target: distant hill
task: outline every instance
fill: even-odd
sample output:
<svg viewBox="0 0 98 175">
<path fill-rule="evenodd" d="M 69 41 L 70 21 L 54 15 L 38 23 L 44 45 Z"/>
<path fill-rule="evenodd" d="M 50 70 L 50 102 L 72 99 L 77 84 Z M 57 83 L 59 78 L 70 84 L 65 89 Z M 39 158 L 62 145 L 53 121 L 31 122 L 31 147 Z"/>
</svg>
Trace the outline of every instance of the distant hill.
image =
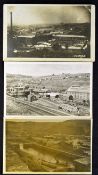
<svg viewBox="0 0 98 175">
<path fill-rule="evenodd" d="M 70 86 L 74 85 L 87 86 L 85 85 L 89 86 L 90 84 L 90 75 L 89 73 L 73 74 L 67 74 L 61 73 L 63 74 L 55 75 L 39 76 L 40 77 L 29 76 L 23 75 L 7 74 L 7 86 L 13 86 L 14 84 L 18 84 L 20 80 L 24 85 L 29 84 L 30 87 L 32 88 L 36 87 L 40 89 L 44 88 L 43 87 L 49 90 L 54 91 L 58 91 L 56 92 L 60 91 L 64 90 L 64 91 L 68 89 Z"/>
<path fill-rule="evenodd" d="M 69 120 L 62 122 L 28 122 L 30 121 L 24 122 L 19 122 L 19 120 L 16 121 L 18 122 L 14 122 L 13 120 L 11 121 L 7 121 L 7 135 L 14 139 L 12 140 L 15 141 L 16 141 L 17 136 L 19 140 L 20 137 L 20 140 L 32 137 L 33 136 L 41 136 L 50 135 L 59 134 L 78 135 L 85 135 L 90 136 L 90 120 Z"/>
<path fill-rule="evenodd" d="M 7 78 L 32 78 L 32 76 L 28 76 L 19 74 L 7 74 Z"/>
</svg>

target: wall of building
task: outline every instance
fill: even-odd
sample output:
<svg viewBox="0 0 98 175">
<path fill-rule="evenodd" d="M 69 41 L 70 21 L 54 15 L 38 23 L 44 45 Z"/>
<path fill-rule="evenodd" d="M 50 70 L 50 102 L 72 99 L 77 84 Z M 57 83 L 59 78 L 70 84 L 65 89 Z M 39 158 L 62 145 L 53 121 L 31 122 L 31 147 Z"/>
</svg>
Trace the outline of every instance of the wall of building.
<svg viewBox="0 0 98 175">
<path fill-rule="evenodd" d="M 68 90 L 67 95 L 70 96 L 72 95 L 74 99 L 86 100 L 90 100 L 90 94 L 85 92 L 73 92 L 69 91 Z"/>
</svg>

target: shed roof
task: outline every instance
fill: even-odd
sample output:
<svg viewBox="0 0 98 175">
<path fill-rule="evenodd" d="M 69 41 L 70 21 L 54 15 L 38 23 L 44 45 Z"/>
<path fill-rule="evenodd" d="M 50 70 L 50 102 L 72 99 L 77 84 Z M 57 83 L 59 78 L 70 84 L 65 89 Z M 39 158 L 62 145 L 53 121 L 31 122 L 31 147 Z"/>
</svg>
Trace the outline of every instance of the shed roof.
<svg viewBox="0 0 98 175">
<path fill-rule="evenodd" d="M 54 35 L 56 34 L 52 35 L 56 37 L 69 38 L 86 38 L 86 36 L 80 35 L 68 35 L 62 34 Z"/>
<path fill-rule="evenodd" d="M 88 86 L 72 86 L 68 88 L 67 92 L 78 92 L 83 93 L 81 92 L 86 93 L 90 93 L 90 87 Z"/>
<path fill-rule="evenodd" d="M 31 39 L 36 36 L 34 35 L 29 36 L 31 35 L 20 35 L 16 37 L 19 38 L 31 38 Z"/>
</svg>

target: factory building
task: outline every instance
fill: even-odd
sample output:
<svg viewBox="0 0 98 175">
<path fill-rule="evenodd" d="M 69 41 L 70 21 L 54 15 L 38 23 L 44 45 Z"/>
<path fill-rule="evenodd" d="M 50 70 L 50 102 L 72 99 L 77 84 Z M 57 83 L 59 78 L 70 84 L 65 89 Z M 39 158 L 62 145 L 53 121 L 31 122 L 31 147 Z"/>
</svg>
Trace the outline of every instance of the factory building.
<svg viewBox="0 0 98 175">
<path fill-rule="evenodd" d="M 86 40 L 86 37 L 85 36 L 77 35 L 71 35 L 59 34 L 60 35 L 55 34 L 53 35 L 54 37 L 55 38 L 60 41 L 67 41 L 74 42 L 72 41 L 76 42 L 80 42 L 80 43 Z"/>
<path fill-rule="evenodd" d="M 10 95 L 13 96 L 23 96 L 24 94 L 24 87 L 11 87 L 9 90 Z"/>
<path fill-rule="evenodd" d="M 27 36 L 19 35 L 21 36 L 17 36 L 16 43 L 17 41 L 17 46 L 22 47 L 28 46 L 28 47 L 32 45 L 33 41 L 33 39 L 35 36 L 36 35 Z"/>
<path fill-rule="evenodd" d="M 33 94 L 30 93 L 28 96 L 28 101 L 31 102 L 37 100 L 37 97 Z"/>
<path fill-rule="evenodd" d="M 25 96 L 25 95 L 30 93 L 30 91 L 28 87 L 27 89 L 25 85 L 24 87 L 20 82 L 18 85 L 10 87 L 8 90 L 8 94 L 12 96 Z"/>
<path fill-rule="evenodd" d="M 87 41 L 88 43 L 86 36 L 76 35 L 69 35 L 61 34 L 63 35 L 59 34 L 59 35 L 54 34 L 53 36 L 56 40 L 56 43 L 57 41 L 60 45 L 61 43 L 61 48 L 64 49 L 86 49 L 87 45 Z"/>
<path fill-rule="evenodd" d="M 47 96 L 45 97 L 52 98 L 59 98 L 59 93 L 51 92 L 49 93 L 44 94 Z"/>
<path fill-rule="evenodd" d="M 69 100 L 80 99 L 78 100 L 84 101 L 82 100 L 89 101 L 90 99 L 90 90 L 88 86 L 70 86 L 72 87 L 68 88 L 67 93 L 67 97 L 68 95 Z"/>
<path fill-rule="evenodd" d="M 83 100 L 87 101 L 90 100 L 90 90 L 88 86 L 70 86 L 72 87 L 68 88 L 67 93 L 68 98 L 69 96 L 69 100 L 71 100 L 78 99 L 83 101 Z"/>
</svg>

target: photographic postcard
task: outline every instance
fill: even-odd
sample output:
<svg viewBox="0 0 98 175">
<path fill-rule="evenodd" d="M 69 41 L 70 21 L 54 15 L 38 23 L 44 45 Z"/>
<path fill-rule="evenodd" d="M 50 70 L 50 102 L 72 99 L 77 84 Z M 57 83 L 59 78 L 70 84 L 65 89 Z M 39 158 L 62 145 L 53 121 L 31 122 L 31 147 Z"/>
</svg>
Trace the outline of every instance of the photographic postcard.
<svg viewBox="0 0 98 175">
<path fill-rule="evenodd" d="M 86 4 L 82 5 L 78 5 L 69 4 L 71 5 L 57 4 L 18 4 L 5 4 L 4 7 L 4 44 L 3 57 L 5 61 L 63 61 L 95 61 L 95 6 Z"/>
<path fill-rule="evenodd" d="M 54 120 L 46 119 L 36 119 L 36 116 L 32 119 L 22 118 L 17 118 L 17 117 L 13 119 L 9 118 L 4 118 L 4 137 L 3 168 L 3 172 L 7 174 L 36 174 L 64 174 L 91 174 L 92 170 L 92 120 L 82 119 L 84 118 L 78 119 L 59 119 Z"/>
<path fill-rule="evenodd" d="M 51 62 L 47 63 L 47 62 L 10 62 L 5 62 L 4 67 L 5 74 L 4 101 L 4 112 L 5 116 L 37 116 L 35 117 L 42 116 L 56 117 L 59 116 L 78 116 L 76 117 L 83 116 L 87 117 L 92 115 L 92 63 L 74 63 L 70 62 L 70 63 L 65 62 L 65 63 L 60 62 L 55 63 Z"/>
</svg>

